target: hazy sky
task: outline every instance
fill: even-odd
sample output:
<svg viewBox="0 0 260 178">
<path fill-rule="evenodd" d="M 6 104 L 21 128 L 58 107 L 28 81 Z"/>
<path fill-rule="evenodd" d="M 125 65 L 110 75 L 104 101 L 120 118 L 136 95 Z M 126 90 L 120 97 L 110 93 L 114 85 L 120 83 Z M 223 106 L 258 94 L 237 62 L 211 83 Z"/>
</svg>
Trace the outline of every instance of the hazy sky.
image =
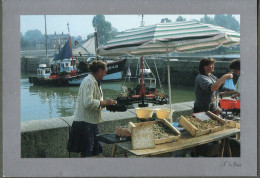
<svg viewBox="0 0 260 178">
<path fill-rule="evenodd" d="M 72 36 L 77 36 L 79 35 L 85 37 L 89 34 L 94 32 L 94 29 L 92 25 L 92 20 L 94 15 L 46 15 L 47 30 L 47 34 L 54 34 L 55 32 L 58 34 L 64 33 L 68 33 L 67 24 L 68 22 L 70 27 L 70 32 Z M 118 31 L 122 31 L 133 28 L 139 27 L 142 17 L 141 15 L 105 15 L 105 20 L 110 22 Z M 20 32 L 24 34 L 26 31 L 31 30 L 38 29 L 45 35 L 44 15 L 22 15 L 20 18 Z M 144 15 L 144 19 L 145 25 L 150 25 L 155 24 L 160 22 L 162 18 L 167 18 L 171 20 L 171 21 L 175 21 L 179 15 Z M 205 15 L 180 15 L 189 20 L 196 19 L 198 20 Z M 240 21 L 240 15 L 233 15 L 239 23 Z M 214 18 L 214 15 L 209 15 Z"/>
</svg>

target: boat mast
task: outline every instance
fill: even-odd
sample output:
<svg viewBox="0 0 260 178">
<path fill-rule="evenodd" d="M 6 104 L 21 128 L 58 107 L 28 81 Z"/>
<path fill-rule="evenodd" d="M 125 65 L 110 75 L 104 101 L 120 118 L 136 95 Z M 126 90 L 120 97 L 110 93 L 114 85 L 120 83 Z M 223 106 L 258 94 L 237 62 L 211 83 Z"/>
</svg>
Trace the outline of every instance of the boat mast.
<svg viewBox="0 0 260 178">
<path fill-rule="evenodd" d="M 142 13 L 142 18 L 141 25 L 139 26 L 143 27 L 144 25 L 143 15 Z"/>
<path fill-rule="evenodd" d="M 94 35 L 95 39 L 95 53 L 97 51 L 98 47 L 98 42 L 97 29 L 97 23 L 96 23 Z M 96 54 L 96 59 L 99 60 L 98 55 L 97 57 L 97 52 Z M 96 22 L 96 17 L 95 20 Z"/>
<path fill-rule="evenodd" d="M 47 28 L 46 19 L 46 15 L 44 15 L 45 21 L 45 41 L 46 55 L 48 59 L 48 51 L 47 38 Z"/>
<path fill-rule="evenodd" d="M 139 104 L 139 107 L 147 107 L 148 105 L 149 104 L 144 104 L 144 99 L 146 92 L 144 84 L 144 72 L 143 74 L 144 66 L 144 61 L 143 56 L 141 56 L 140 61 L 141 76 L 140 87 L 139 96 L 141 97 L 142 101 L 143 102 Z M 141 27 L 144 26 L 143 13 L 142 16 Z"/>
<path fill-rule="evenodd" d="M 69 23 L 67 23 L 68 30 L 69 36 L 69 42 L 71 55 L 73 68 L 73 75 L 75 75 L 74 61 L 73 58 L 72 48 L 71 39 L 69 27 Z"/>
</svg>

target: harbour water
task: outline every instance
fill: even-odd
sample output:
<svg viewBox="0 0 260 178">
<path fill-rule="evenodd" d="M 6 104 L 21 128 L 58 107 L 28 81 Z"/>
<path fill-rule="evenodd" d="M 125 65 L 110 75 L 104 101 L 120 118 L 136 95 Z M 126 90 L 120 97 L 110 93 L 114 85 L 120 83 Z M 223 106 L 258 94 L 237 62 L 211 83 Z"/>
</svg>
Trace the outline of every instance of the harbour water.
<svg viewBox="0 0 260 178">
<path fill-rule="evenodd" d="M 65 117 L 73 115 L 76 103 L 79 86 L 67 87 L 57 87 L 37 86 L 33 86 L 33 84 L 29 83 L 28 76 L 23 74 L 20 80 L 21 88 L 21 121 L 39 120 L 53 118 Z M 172 85 L 172 103 L 177 103 L 189 101 L 194 101 L 195 97 L 194 92 L 194 88 L 189 86 L 176 86 Z M 129 81 L 122 81 L 120 82 L 116 82 L 102 83 L 102 89 L 104 94 L 104 98 L 110 98 L 115 99 L 120 92 L 123 85 L 127 86 L 128 88 L 132 88 L 136 85 L 136 81 L 127 82 Z M 168 95 L 168 86 L 163 84 L 163 89 L 166 95 Z M 158 88 L 161 92 L 159 85 Z"/>
</svg>

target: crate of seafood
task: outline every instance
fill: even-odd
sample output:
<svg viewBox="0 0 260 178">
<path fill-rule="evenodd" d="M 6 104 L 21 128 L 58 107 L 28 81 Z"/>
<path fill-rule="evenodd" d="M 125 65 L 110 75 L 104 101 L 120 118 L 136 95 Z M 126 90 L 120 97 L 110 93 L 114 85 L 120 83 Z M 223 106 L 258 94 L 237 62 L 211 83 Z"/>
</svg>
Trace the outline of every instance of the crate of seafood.
<svg viewBox="0 0 260 178">
<path fill-rule="evenodd" d="M 208 111 L 206 114 L 210 117 L 207 119 L 200 119 L 194 116 L 185 116 L 187 117 L 182 116 L 180 117 L 179 124 L 181 124 L 191 135 L 195 137 L 223 130 L 226 121 L 223 119 L 222 119 L 211 112 Z"/>
<path fill-rule="evenodd" d="M 151 121 L 136 123 L 129 122 L 128 129 L 131 133 L 131 130 L 135 127 L 140 127 L 144 125 L 152 125 L 153 131 L 154 143 L 157 144 L 170 143 L 168 142 L 176 141 L 180 139 L 180 132 L 174 127 L 165 119 L 161 119 L 159 120 Z"/>
<path fill-rule="evenodd" d="M 166 143 L 179 140 L 180 138 L 180 132 L 165 119 L 160 119 L 162 120 L 155 121 L 154 126 L 153 124 L 155 140 L 155 144 L 159 144 Z"/>
</svg>

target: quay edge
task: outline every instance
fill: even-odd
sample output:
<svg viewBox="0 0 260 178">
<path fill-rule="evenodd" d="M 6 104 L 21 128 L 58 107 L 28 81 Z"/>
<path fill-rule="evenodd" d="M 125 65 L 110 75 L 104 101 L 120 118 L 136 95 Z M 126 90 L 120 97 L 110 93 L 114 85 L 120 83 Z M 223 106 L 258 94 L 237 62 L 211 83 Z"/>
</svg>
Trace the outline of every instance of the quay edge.
<svg viewBox="0 0 260 178">
<path fill-rule="evenodd" d="M 29 121 L 21 122 L 21 158 L 58 158 L 79 157 L 77 153 L 69 153 L 66 149 L 66 147 L 69 135 L 69 131 L 73 121 L 73 117 L 68 117 L 56 118 L 34 121 Z M 112 113 L 108 112 L 104 112 L 102 118 L 104 120 L 99 126 L 99 133 L 102 134 L 111 133 L 115 133 L 116 126 L 120 126 L 127 125 L 130 121 L 134 123 L 139 121 L 136 117 L 134 109 L 130 109 L 125 112 L 118 112 Z M 174 110 L 175 110 L 173 114 L 173 122 L 181 115 L 191 115 L 192 113 L 193 102 L 186 102 L 182 103 L 171 104 Z M 107 144 L 103 143 L 104 148 L 103 153 L 105 157 L 109 157 L 111 153 L 112 148 L 112 144 Z M 155 106 L 152 108 L 164 108 L 170 105 L 162 105 L 160 106 Z M 123 151 L 118 149 L 117 154 L 119 154 Z"/>
</svg>

